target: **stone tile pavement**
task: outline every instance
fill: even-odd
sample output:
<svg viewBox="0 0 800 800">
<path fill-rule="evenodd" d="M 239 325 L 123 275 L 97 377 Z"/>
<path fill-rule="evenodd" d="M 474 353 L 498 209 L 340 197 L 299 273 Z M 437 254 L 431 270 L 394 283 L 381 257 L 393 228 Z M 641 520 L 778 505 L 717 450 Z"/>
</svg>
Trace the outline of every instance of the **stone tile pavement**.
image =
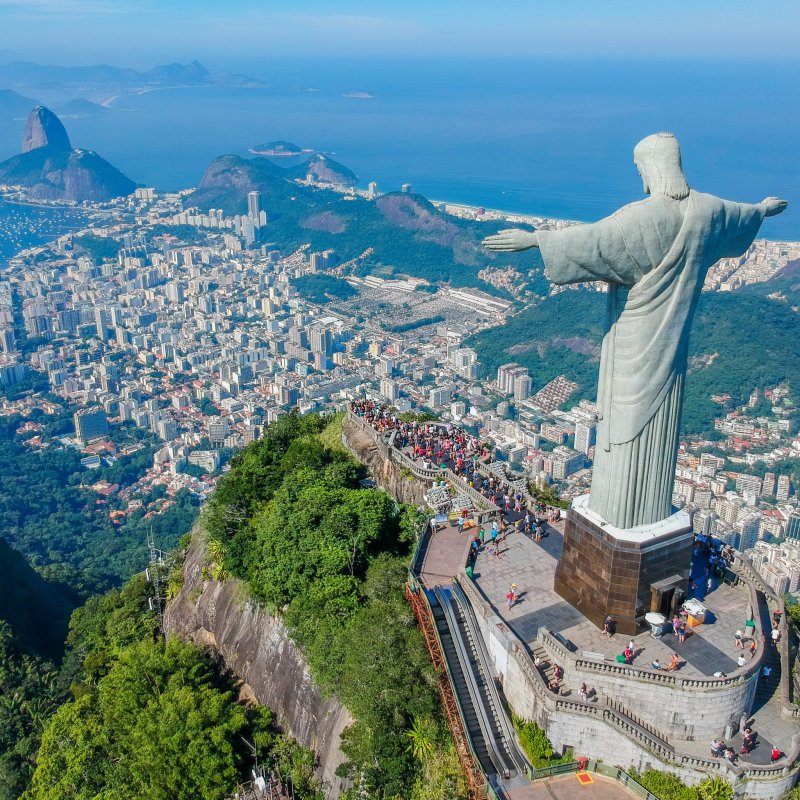
<svg viewBox="0 0 800 800">
<path fill-rule="evenodd" d="M 590 775 L 591 783 L 582 784 L 576 774 L 567 775 L 539 780 L 527 786 L 514 789 L 505 789 L 509 800 L 626 800 L 637 797 L 630 790 L 615 780 L 593 773 L 582 773 Z"/>
<path fill-rule="evenodd" d="M 443 528 L 432 534 L 428 542 L 420 574 L 423 583 L 430 588 L 451 583 L 455 575 L 463 572 L 472 539 L 477 528 L 472 528 L 460 533 L 456 525 L 446 524 Z"/>
<path fill-rule="evenodd" d="M 562 547 L 563 526 L 564 521 L 546 525 L 547 535 L 539 544 L 520 533 L 510 533 L 499 549 L 500 556 L 491 556 L 484 550 L 479 554 L 475 567 L 475 580 L 486 596 L 521 639 L 528 643 L 535 639 L 539 629 L 543 627 L 559 633 L 574 644 L 578 650 L 599 653 L 612 660 L 624 650 L 630 638 L 619 635 L 604 637 L 599 629 L 580 612 L 556 594 L 553 588 L 553 578 Z M 735 630 L 743 627 L 749 596 L 742 587 L 718 586 L 715 580 L 713 591 L 703 597 L 709 611 L 709 624 L 696 628 L 682 646 L 671 632 L 656 640 L 647 632 L 634 637 L 635 665 L 645 667 L 657 657 L 662 664 L 668 663 L 676 651 L 682 661 L 681 674 L 696 677 L 711 676 L 717 669 L 730 673 L 736 669 Z M 519 602 L 509 611 L 505 597 L 513 581 L 518 585 Z"/>
</svg>

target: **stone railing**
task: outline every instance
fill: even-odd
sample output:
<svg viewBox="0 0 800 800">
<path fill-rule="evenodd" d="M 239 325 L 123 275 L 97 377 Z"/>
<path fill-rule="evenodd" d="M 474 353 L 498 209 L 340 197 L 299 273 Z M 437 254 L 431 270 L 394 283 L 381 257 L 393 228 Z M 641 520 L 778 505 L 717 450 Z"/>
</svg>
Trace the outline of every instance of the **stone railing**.
<svg viewBox="0 0 800 800">
<path fill-rule="evenodd" d="M 781 637 L 778 647 L 781 665 L 780 687 L 781 701 L 781 710 L 784 715 L 795 719 L 800 718 L 800 706 L 793 702 L 792 687 L 792 667 L 790 643 L 791 632 L 788 623 L 785 605 L 783 601 L 763 580 L 746 557 L 737 552 L 734 567 L 737 574 L 756 588 L 781 611 L 781 620 L 779 626 Z M 764 641 L 763 648 L 771 646 L 770 638 L 765 629 L 762 633 Z"/>
<path fill-rule="evenodd" d="M 663 741 L 664 746 L 674 752 L 674 748 L 665 740 L 662 739 L 660 731 L 657 730 L 655 726 L 639 717 L 632 712 L 622 703 L 606 695 L 605 702 L 608 709 L 629 719 L 635 724 L 652 736 Z"/>
</svg>

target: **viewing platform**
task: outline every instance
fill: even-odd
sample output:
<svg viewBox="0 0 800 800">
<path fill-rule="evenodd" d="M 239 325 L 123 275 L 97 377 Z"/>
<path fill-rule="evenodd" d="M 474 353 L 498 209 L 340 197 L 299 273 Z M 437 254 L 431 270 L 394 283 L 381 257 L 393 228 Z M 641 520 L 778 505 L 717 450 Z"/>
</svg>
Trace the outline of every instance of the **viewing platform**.
<svg viewBox="0 0 800 800">
<path fill-rule="evenodd" d="M 661 634 L 605 635 L 600 627 L 554 591 L 554 580 L 563 545 L 564 520 L 545 521 L 537 508 L 542 538 L 524 533 L 515 524 L 537 502 L 517 484 L 498 476 L 499 465 L 477 460 L 470 487 L 480 496 L 466 515 L 468 524 L 460 531 L 458 504 L 431 511 L 431 520 L 415 554 L 412 584 L 427 588 L 460 586 L 482 638 L 495 676 L 511 710 L 543 727 L 557 752 L 568 749 L 596 760 L 642 771 L 651 768 L 673 772 L 692 785 L 717 774 L 732 783 L 741 796 L 770 800 L 794 785 L 800 753 L 800 709 L 793 701 L 789 639 L 791 633 L 782 604 L 739 553 L 721 577 L 708 573 L 708 552 L 697 546 L 692 557 L 690 598 L 702 603 L 706 613 L 703 622 L 688 628 L 682 644 L 667 622 Z M 448 487 L 445 497 L 463 496 L 464 479 L 445 464 L 422 465 L 394 441 L 393 433 L 371 432 L 387 459 L 402 466 L 407 480 Z M 492 548 L 487 534 L 476 556 L 472 551 L 477 530 L 502 521 L 506 531 Z M 486 496 L 483 481 L 491 475 L 507 494 L 496 503 Z M 724 740 L 732 758 L 714 757 L 709 750 L 712 739 Z M 742 751 L 742 731 L 747 726 L 754 733 L 755 747 Z M 778 626 L 780 641 L 772 642 L 772 617 L 775 610 L 783 611 Z M 522 508 L 509 506 L 508 495 L 523 497 Z M 515 601 L 509 606 L 506 595 L 515 583 Z M 737 645 L 736 631 L 742 630 L 742 648 Z M 631 645 L 627 662 L 622 653 Z M 773 746 L 781 755 L 772 759 Z"/>
</svg>

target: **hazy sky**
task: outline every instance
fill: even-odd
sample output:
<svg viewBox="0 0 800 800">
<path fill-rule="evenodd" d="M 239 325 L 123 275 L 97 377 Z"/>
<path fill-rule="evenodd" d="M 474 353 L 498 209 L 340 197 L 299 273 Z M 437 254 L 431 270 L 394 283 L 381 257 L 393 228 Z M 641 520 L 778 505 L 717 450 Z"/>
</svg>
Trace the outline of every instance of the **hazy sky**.
<svg viewBox="0 0 800 800">
<path fill-rule="evenodd" d="M 431 56 L 452 55 L 480 57 L 542 55 L 693 57 L 757 59 L 797 57 L 796 39 L 800 26 L 800 4 L 795 0 L 773 0 L 765 5 L 747 0 L 675 0 L 649 3 L 638 0 L 504 0 L 497 2 L 465 0 L 297 0 L 279 3 L 267 0 L 0 0 L 0 63 L 17 58 L 47 63 L 83 64 L 104 62 L 141 68 L 173 60 L 185 61 L 195 58 L 215 68 L 284 56 L 387 55 Z"/>
</svg>

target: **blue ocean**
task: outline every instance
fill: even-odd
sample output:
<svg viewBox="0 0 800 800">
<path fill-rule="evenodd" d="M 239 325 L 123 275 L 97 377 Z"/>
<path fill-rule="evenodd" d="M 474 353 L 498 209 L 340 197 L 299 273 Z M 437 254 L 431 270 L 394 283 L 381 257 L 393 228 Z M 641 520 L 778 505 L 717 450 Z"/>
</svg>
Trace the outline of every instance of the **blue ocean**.
<svg viewBox="0 0 800 800">
<path fill-rule="evenodd" d="M 119 96 L 101 116 L 64 119 L 74 144 L 97 150 L 137 182 L 168 190 L 197 185 L 208 162 L 222 153 L 246 154 L 253 145 L 281 138 L 328 154 L 357 172 L 361 186 L 375 180 L 381 191 L 397 190 L 403 182 L 428 197 L 554 217 L 594 220 L 641 196 L 641 184 L 632 163 L 632 146 L 648 133 L 669 129 L 679 136 L 690 186 L 732 199 L 755 202 L 769 195 L 786 196 L 792 205 L 784 215 L 767 221 L 761 231 L 769 238 L 800 240 L 800 61 L 754 62 L 743 55 L 727 62 L 485 61 L 382 61 L 360 60 L 243 63 L 207 66 L 243 72 L 266 82 L 266 89 L 180 88 Z M 0 158 L 18 151 L 22 121 L 0 126 Z"/>
</svg>

